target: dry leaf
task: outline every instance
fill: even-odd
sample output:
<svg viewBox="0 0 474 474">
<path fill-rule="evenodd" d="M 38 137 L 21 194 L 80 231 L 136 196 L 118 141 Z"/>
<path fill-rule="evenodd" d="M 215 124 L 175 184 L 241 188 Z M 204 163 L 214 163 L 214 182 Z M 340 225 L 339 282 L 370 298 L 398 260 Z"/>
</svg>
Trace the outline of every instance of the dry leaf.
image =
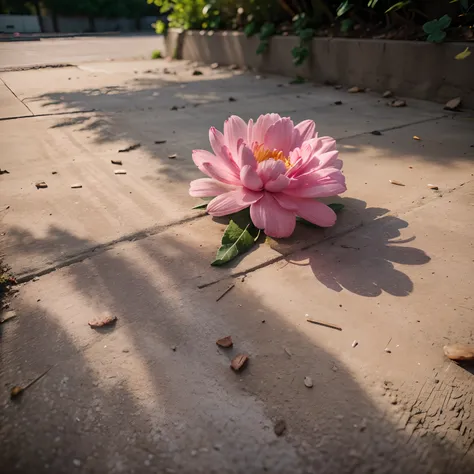
<svg viewBox="0 0 474 474">
<path fill-rule="evenodd" d="M 219 347 L 225 348 L 229 348 L 233 346 L 232 336 L 227 336 L 217 340 L 216 343 Z"/>
<path fill-rule="evenodd" d="M 390 183 L 394 185 L 401 186 L 405 186 L 404 184 L 396 180 L 389 180 Z"/>
<path fill-rule="evenodd" d="M 460 106 L 462 102 L 462 99 L 459 97 L 449 100 L 445 105 L 444 108 L 445 110 L 456 111 Z"/>
<path fill-rule="evenodd" d="M 17 317 L 17 315 L 16 311 L 10 311 L 6 312 L 5 316 L 0 319 L 0 324 L 4 323 L 16 317 Z"/>
<path fill-rule="evenodd" d="M 141 144 L 140 143 L 136 143 L 134 144 L 129 146 L 123 149 L 119 149 L 118 152 L 120 153 L 124 152 L 128 152 L 139 148 L 141 147 Z"/>
<path fill-rule="evenodd" d="M 466 47 L 465 50 L 460 53 L 458 53 L 455 57 L 456 60 L 463 60 L 470 56 L 471 54 L 471 50 L 470 52 L 469 47 Z"/>
<path fill-rule="evenodd" d="M 387 103 L 389 106 L 398 108 L 400 107 L 404 107 L 407 105 L 406 101 L 398 99 L 392 101 Z"/>
<path fill-rule="evenodd" d="M 231 362 L 231 368 L 235 371 L 239 371 L 244 368 L 248 360 L 248 355 L 244 354 L 238 354 Z"/>
<path fill-rule="evenodd" d="M 100 328 L 106 326 L 112 325 L 113 323 L 114 325 L 117 320 L 117 316 L 106 315 L 105 316 L 102 320 L 94 321 L 89 321 L 88 323 L 90 327 L 94 329 L 96 328 Z"/>
<path fill-rule="evenodd" d="M 24 390 L 23 388 L 18 386 L 14 386 L 11 390 L 10 394 L 10 398 L 13 399 L 17 397 L 22 394 Z"/>
<path fill-rule="evenodd" d="M 460 344 L 453 344 L 444 346 L 444 352 L 447 357 L 452 360 L 459 361 L 474 361 L 474 345 Z"/>
</svg>

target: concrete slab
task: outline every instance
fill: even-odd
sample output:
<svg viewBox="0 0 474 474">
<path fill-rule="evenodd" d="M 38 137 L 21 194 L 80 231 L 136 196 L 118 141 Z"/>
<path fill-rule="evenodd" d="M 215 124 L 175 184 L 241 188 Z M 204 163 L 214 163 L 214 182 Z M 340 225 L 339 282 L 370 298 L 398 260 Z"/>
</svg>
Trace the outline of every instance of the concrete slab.
<svg viewBox="0 0 474 474">
<path fill-rule="evenodd" d="M 253 272 L 220 302 L 215 301 L 228 282 L 198 290 L 198 276 L 208 272 L 208 239 L 198 246 L 195 233 L 177 234 L 172 229 L 157 237 L 117 245 L 113 249 L 23 285 L 13 304 L 20 317 L 4 327 L 2 339 L 2 385 L 25 383 L 52 366 L 50 372 L 26 392 L 18 405 L 8 400 L 8 392 L 2 392 L 1 433 L 5 441 L 0 458 L 11 472 L 27 472 L 35 464 L 37 472 L 69 472 L 77 467 L 88 472 L 219 472 L 357 472 L 454 472 L 467 473 L 472 469 L 472 376 L 442 357 L 442 344 L 466 339 L 472 315 L 468 259 L 474 230 L 469 215 L 474 188 L 468 184 L 447 197 L 434 200 L 400 216 L 382 218 L 331 243 L 291 256 L 288 261 Z M 106 312 L 118 316 L 117 326 L 99 332 L 91 330 L 86 323 Z M 250 366 L 240 375 L 229 369 L 230 358 L 240 352 L 250 353 Z M 305 314 L 340 325 L 342 332 L 311 325 L 305 321 Z M 216 348 L 214 340 L 231 333 L 235 347 L 229 352 Z M 287 434 L 276 438 L 272 425 L 281 418 L 287 422 Z M 304 376 L 310 376 L 316 385 L 310 390 L 303 385 Z M 440 281 L 451 293 L 433 291 Z M 22 439 L 21 456 L 16 449 Z M 347 243 L 355 248 L 340 247 Z"/>
<path fill-rule="evenodd" d="M 6 260 L 18 275 L 30 274 L 117 239 L 133 238 L 145 229 L 154 234 L 166 226 L 197 215 L 191 208 L 196 202 L 187 195 L 188 182 L 201 176 L 191 160 L 191 149 L 208 148 L 207 131 L 217 113 L 203 110 L 200 120 L 170 112 L 170 120 L 163 121 L 158 113 L 99 115 L 77 115 L 30 119 L 22 129 L 13 121 L 0 124 L 7 154 L 3 164 L 11 173 L 1 177 L 10 208 L 2 218 L 7 233 L 0 238 L 6 250 Z M 395 214 L 424 200 L 432 200 L 471 179 L 474 152 L 470 145 L 472 125 L 469 119 L 454 120 L 445 118 L 385 132 L 381 137 L 367 134 L 341 140 L 339 145 L 349 188 L 346 203 L 349 210 L 341 215 L 337 226 L 325 231 L 303 228 L 289 240 L 272 244 L 281 252 L 286 253 L 351 229 L 375 218 L 374 212 L 367 213 L 367 208 Z M 319 113 L 321 134 L 343 135 L 353 128 L 339 129 L 336 115 L 331 125 L 323 108 Z M 236 272 L 255 267 L 279 254 L 259 252 L 245 259 Z M 122 159 L 127 176 L 115 176 L 111 159 Z M 208 236 L 217 248 L 222 229 L 215 227 Z M 141 149 L 126 153 L 116 152 L 132 143 L 142 143 Z M 34 183 L 41 180 L 48 182 L 48 189 L 36 190 Z M 406 184 L 402 187 L 390 184 L 390 178 Z M 427 184 L 439 185 L 439 192 L 428 189 Z M 83 189 L 70 189 L 73 183 L 82 183 Z M 153 143 L 158 139 L 166 139 L 167 143 L 160 145 Z M 179 157 L 169 161 L 168 156 L 176 152 Z M 296 114 L 301 120 L 305 117 L 301 111 Z M 352 123 L 357 129 L 357 119 L 353 116 Z M 412 140 L 417 133 L 421 141 Z M 227 111 L 221 110 L 222 121 Z"/>
<path fill-rule="evenodd" d="M 2 104 L 0 112 L 0 119 L 8 117 L 18 117 L 27 116 L 32 114 L 28 109 L 11 91 L 6 85 L 0 82 L 0 103 Z"/>
<path fill-rule="evenodd" d="M 33 90 L 38 108 L 54 115 L 0 122 L 3 167 L 11 172 L 1 176 L 0 242 L 7 262 L 19 276 L 41 275 L 22 285 L 9 305 L 19 316 L 2 325 L 0 392 L 0 464 L 12 472 L 77 472 L 258 473 L 471 473 L 473 469 L 472 374 L 444 359 L 441 347 L 448 342 L 472 342 L 471 262 L 473 258 L 473 121 L 469 115 L 445 116 L 437 105 L 410 101 L 406 109 L 391 109 L 372 94 L 351 95 L 331 88 L 306 85 L 278 87 L 282 80 L 219 71 L 193 77 L 191 66 L 179 63 L 183 75 L 145 73 L 147 62 L 137 63 L 137 75 L 126 70 L 130 64 L 86 64 L 79 83 L 68 88 L 66 70 L 56 75 L 43 72 L 8 77 L 26 97 Z M 191 149 L 208 147 L 206 130 L 236 112 L 247 118 L 271 111 L 289 114 L 296 120 L 315 118 L 322 134 L 337 136 L 349 189 L 342 199 L 346 206 L 335 227 L 326 231 L 301 227 L 289 240 L 262 244 L 227 268 L 209 267 L 225 225 L 190 209 L 195 201 L 187 195 L 188 182 L 200 175 L 191 161 Z M 86 323 L 107 313 L 119 317 L 116 326 L 95 332 Z M 9 387 L 29 383 L 50 368 L 46 376 L 27 389 L 18 404 L 9 400 Z M 238 375 L 229 369 L 230 358 L 243 351 L 251 356 L 248 367 Z M 306 315 L 341 326 L 342 332 L 306 323 Z M 216 348 L 215 339 L 231 334 L 235 345 L 229 352 Z M 122 159 L 127 175 L 113 175 L 112 157 Z M 282 418 L 288 426 L 285 435 L 276 437 L 273 425 Z M 141 148 L 124 154 L 117 150 L 138 142 Z M 49 188 L 36 191 L 34 183 L 45 179 Z M 215 301 L 232 282 L 235 286 L 221 301 Z M 91 108 L 97 112 L 53 114 Z M 314 388 L 304 386 L 305 376 L 313 378 Z M 176 100 L 186 108 L 169 111 Z M 389 184 L 390 178 L 404 183 L 403 187 Z M 237 100 L 229 103 L 230 90 Z M 70 189 L 78 181 L 83 188 Z"/>
</svg>

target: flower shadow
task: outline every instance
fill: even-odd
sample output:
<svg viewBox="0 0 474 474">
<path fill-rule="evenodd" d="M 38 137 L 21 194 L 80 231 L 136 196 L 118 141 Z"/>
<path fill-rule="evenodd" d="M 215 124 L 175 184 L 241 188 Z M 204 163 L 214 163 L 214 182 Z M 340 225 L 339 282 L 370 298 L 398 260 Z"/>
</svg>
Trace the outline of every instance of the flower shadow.
<svg viewBox="0 0 474 474">
<path fill-rule="evenodd" d="M 333 291 L 340 292 L 344 289 L 361 296 L 370 297 L 380 296 L 384 292 L 397 296 L 407 296 L 413 291 L 414 285 L 412 279 L 399 267 L 406 265 L 411 266 L 422 265 L 430 262 L 430 257 L 422 250 L 411 246 L 417 236 L 402 237 L 409 224 L 401 218 L 389 215 L 387 209 L 367 208 L 364 201 L 347 198 L 342 200 L 347 205 L 340 217 L 340 221 L 333 230 L 335 235 L 321 244 L 291 255 L 286 259 L 293 264 L 304 264 L 310 266 L 317 280 Z M 343 229 L 346 221 L 353 221 L 355 212 L 360 214 L 361 225 L 352 231 L 345 233 L 338 232 L 338 227 Z"/>
</svg>

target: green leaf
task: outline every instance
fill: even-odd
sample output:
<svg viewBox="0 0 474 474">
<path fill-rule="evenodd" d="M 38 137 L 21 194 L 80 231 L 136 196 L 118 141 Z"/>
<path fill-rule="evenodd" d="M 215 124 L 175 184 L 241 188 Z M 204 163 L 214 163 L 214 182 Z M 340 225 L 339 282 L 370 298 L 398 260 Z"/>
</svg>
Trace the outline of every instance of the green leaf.
<svg viewBox="0 0 474 474">
<path fill-rule="evenodd" d="M 251 225 L 250 223 L 243 229 L 236 224 L 232 219 L 224 232 L 222 239 L 221 246 L 218 250 L 215 259 L 211 264 L 213 266 L 222 266 L 235 258 L 239 255 L 246 252 L 255 245 L 255 240 L 248 230 Z"/>
<path fill-rule="evenodd" d="M 302 41 L 307 41 L 311 39 L 314 35 L 314 29 L 310 28 L 306 28 L 299 31 L 299 37 L 300 37 Z"/>
<path fill-rule="evenodd" d="M 244 29 L 244 33 L 246 37 L 250 37 L 255 35 L 256 34 L 258 30 L 258 26 L 256 22 L 251 22 L 246 25 Z"/>
<path fill-rule="evenodd" d="M 465 50 L 457 54 L 455 57 L 456 60 L 463 60 L 470 56 L 471 54 L 471 50 L 470 52 L 469 47 L 466 47 Z"/>
<path fill-rule="evenodd" d="M 425 23 L 423 26 L 423 29 L 425 33 L 430 34 L 435 32 L 439 30 L 438 20 L 435 19 Z"/>
<path fill-rule="evenodd" d="M 302 84 L 306 82 L 306 80 L 301 76 L 297 75 L 296 78 L 290 81 L 289 84 L 293 85 Z"/>
<path fill-rule="evenodd" d="M 332 204 L 328 204 L 328 208 L 329 207 L 337 214 L 345 208 L 344 204 L 340 203 L 330 203 Z"/>
<path fill-rule="evenodd" d="M 267 50 L 269 46 L 269 41 L 267 40 L 262 40 L 259 44 L 258 48 L 257 46 L 256 54 L 260 55 L 265 53 Z"/>
<path fill-rule="evenodd" d="M 260 40 L 266 40 L 275 34 L 276 30 L 275 24 L 266 22 L 261 28 L 259 36 Z"/>
<path fill-rule="evenodd" d="M 443 15 L 438 21 L 438 22 L 440 29 L 444 30 L 450 26 L 452 20 L 450 16 L 448 15 Z"/>
<path fill-rule="evenodd" d="M 354 22 L 352 19 L 348 18 L 341 21 L 341 32 L 345 33 L 349 31 L 351 28 Z"/>
<path fill-rule="evenodd" d="M 339 17 L 343 15 L 352 8 L 353 5 L 348 3 L 350 2 L 347 0 L 346 0 L 340 4 L 337 10 L 337 16 Z"/>
<path fill-rule="evenodd" d="M 434 43 L 442 43 L 446 36 L 446 32 L 439 30 L 434 32 L 427 37 L 427 41 Z"/>
<path fill-rule="evenodd" d="M 193 207 L 192 206 L 192 210 L 206 209 L 208 204 L 209 203 L 205 203 L 197 205 Z"/>
<path fill-rule="evenodd" d="M 376 7 L 375 6 L 378 2 L 378 0 L 369 0 L 368 5 L 368 7 L 372 8 Z"/>
<path fill-rule="evenodd" d="M 410 3 L 411 3 L 411 0 L 404 0 L 406 1 L 401 1 L 396 3 L 386 10 L 385 13 L 388 13 L 392 11 L 396 11 L 401 9 Z"/>
</svg>

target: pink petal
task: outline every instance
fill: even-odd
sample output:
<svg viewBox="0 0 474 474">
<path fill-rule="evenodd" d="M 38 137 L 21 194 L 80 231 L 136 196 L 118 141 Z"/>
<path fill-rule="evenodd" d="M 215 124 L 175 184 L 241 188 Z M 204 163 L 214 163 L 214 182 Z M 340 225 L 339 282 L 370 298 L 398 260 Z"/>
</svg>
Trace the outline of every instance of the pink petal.
<svg viewBox="0 0 474 474">
<path fill-rule="evenodd" d="M 225 142 L 231 153 L 235 160 L 236 159 L 237 153 L 237 148 L 239 139 L 247 140 L 247 125 L 240 117 L 233 115 L 229 119 L 225 121 L 224 128 L 224 134 Z"/>
<path fill-rule="evenodd" d="M 267 115 L 262 115 L 258 118 L 256 123 L 252 126 L 252 136 L 248 138 L 248 143 L 252 145 L 255 141 L 259 144 L 263 144 L 265 135 L 269 127 L 281 119 L 280 115 L 276 114 L 265 114 Z"/>
<path fill-rule="evenodd" d="M 240 185 L 240 176 L 235 171 L 230 169 L 223 164 L 222 161 L 216 161 L 212 163 L 206 162 L 202 164 L 204 171 L 203 172 L 212 178 L 223 183 L 233 185 Z"/>
<path fill-rule="evenodd" d="M 209 140 L 212 148 L 214 152 L 217 156 L 221 156 L 223 146 L 225 146 L 225 142 L 223 134 L 214 127 L 211 127 L 209 131 Z"/>
<path fill-rule="evenodd" d="M 213 199 L 207 206 L 207 212 L 215 217 L 224 216 L 234 213 L 246 208 L 260 200 L 264 194 L 250 191 L 240 187 L 239 189 L 222 194 Z"/>
<path fill-rule="evenodd" d="M 288 118 L 282 118 L 271 126 L 270 126 L 265 134 L 264 143 L 265 149 L 282 151 L 285 156 L 288 156 L 292 147 L 294 127 L 293 122 Z"/>
<path fill-rule="evenodd" d="M 302 175 L 297 176 L 291 179 L 289 186 L 283 190 L 284 193 L 289 195 L 308 198 L 313 197 L 322 197 L 340 194 L 346 190 L 345 181 L 345 176 L 337 168 L 324 168 L 317 171 L 312 171 Z"/>
<path fill-rule="evenodd" d="M 276 193 L 281 191 L 288 187 L 290 180 L 288 177 L 283 174 L 281 174 L 274 180 L 268 181 L 265 185 L 265 190 Z"/>
<path fill-rule="evenodd" d="M 251 166 L 247 165 L 241 169 L 240 176 L 241 182 L 243 186 L 249 189 L 254 191 L 258 191 L 262 190 L 263 186 L 262 180 L 256 171 Z"/>
<path fill-rule="evenodd" d="M 282 191 L 284 193 L 291 196 L 303 198 L 310 198 L 325 197 L 334 196 L 342 193 L 346 191 L 346 185 L 336 182 L 329 182 L 331 183 L 318 184 L 311 186 L 299 187 L 291 189 L 289 187 Z"/>
<path fill-rule="evenodd" d="M 298 204 L 299 198 L 287 195 L 283 193 L 274 193 L 272 195 L 283 208 L 292 211 L 296 211 L 298 208 Z"/>
<path fill-rule="evenodd" d="M 218 182 L 213 179 L 206 178 L 203 178 L 192 181 L 190 184 L 189 194 L 194 197 L 213 197 L 227 192 L 233 189 L 232 187 L 223 184 Z"/>
<path fill-rule="evenodd" d="M 246 144 L 247 142 L 250 146 L 253 142 L 253 137 L 252 139 L 254 124 L 253 119 L 251 119 L 248 122 L 247 129 L 247 133 Z"/>
<path fill-rule="evenodd" d="M 286 167 L 284 163 L 280 160 L 268 159 L 258 164 L 257 171 L 261 178 L 264 183 L 271 180 L 275 180 L 280 174 L 286 174 Z"/>
<path fill-rule="evenodd" d="M 251 205 L 250 212 L 252 221 L 257 228 L 264 230 L 266 235 L 277 238 L 289 237 L 293 233 L 296 223 L 295 213 L 282 208 L 274 198 L 271 193 L 264 193 L 264 196 L 257 202 Z"/>
<path fill-rule="evenodd" d="M 315 131 L 316 127 L 314 121 L 310 120 L 305 120 L 296 125 L 294 129 L 292 148 L 301 147 L 305 141 L 313 139 L 315 135 Z"/>
<path fill-rule="evenodd" d="M 312 199 L 299 199 L 298 204 L 297 215 L 312 223 L 322 227 L 330 227 L 335 224 L 337 217 L 335 212 L 328 206 Z"/>
<path fill-rule="evenodd" d="M 242 168 L 245 166 L 249 166 L 256 170 L 257 167 L 257 163 L 255 159 L 254 155 L 252 151 L 249 147 L 244 144 L 241 144 L 243 145 L 239 147 L 239 157 L 240 167 Z"/>
<path fill-rule="evenodd" d="M 318 161 L 319 162 L 315 168 L 319 170 L 320 169 L 328 167 L 333 166 L 333 163 L 337 161 L 338 157 L 338 151 L 336 150 L 332 150 L 324 153 L 320 154 L 317 155 Z"/>
<path fill-rule="evenodd" d="M 326 152 L 335 150 L 336 148 L 336 140 L 331 137 L 327 136 L 323 136 L 318 139 L 318 143 L 315 151 L 321 154 Z"/>
</svg>

